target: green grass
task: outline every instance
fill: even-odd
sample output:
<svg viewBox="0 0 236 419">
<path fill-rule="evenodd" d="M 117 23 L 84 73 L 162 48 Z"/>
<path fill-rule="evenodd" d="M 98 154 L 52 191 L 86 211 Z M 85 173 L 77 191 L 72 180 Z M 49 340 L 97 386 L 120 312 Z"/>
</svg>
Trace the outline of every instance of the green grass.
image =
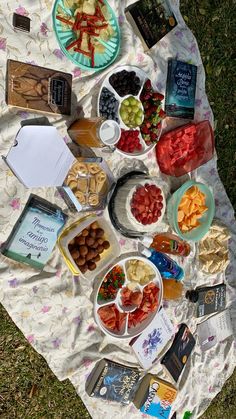
<svg viewBox="0 0 236 419">
<path fill-rule="evenodd" d="M 206 71 L 206 89 L 214 114 L 216 122 L 216 145 L 218 156 L 218 166 L 220 175 L 231 201 L 235 208 L 236 200 L 236 142 L 234 138 L 235 120 L 233 82 L 235 71 L 234 48 L 235 44 L 233 22 L 233 0 L 200 0 L 182 0 L 181 5 L 181 10 L 190 28 L 196 36 Z M 40 418 L 51 419 L 85 419 L 89 416 L 82 402 L 77 395 L 72 385 L 67 381 L 60 383 L 47 366 L 43 358 L 34 351 L 10 319 L 5 310 L 1 307 L 0 312 L 0 418 L 9 419 L 13 418 L 36 419 Z M 234 373 L 201 419 L 231 419 L 235 417 L 236 407 L 235 395 L 236 385 L 236 374 Z"/>
</svg>

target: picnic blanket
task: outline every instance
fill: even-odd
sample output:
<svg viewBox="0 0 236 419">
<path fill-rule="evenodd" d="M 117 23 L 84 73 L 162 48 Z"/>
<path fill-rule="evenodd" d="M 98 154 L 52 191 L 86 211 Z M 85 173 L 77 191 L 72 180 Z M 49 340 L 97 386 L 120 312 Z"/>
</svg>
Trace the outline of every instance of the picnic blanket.
<svg viewBox="0 0 236 419">
<path fill-rule="evenodd" d="M 88 397 L 85 392 L 85 381 L 98 359 L 106 357 L 122 363 L 137 365 L 137 361 L 130 348 L 127 340 L 118 340 L 105 336 L 96 325 L 93 314 L 92 283 L 83 279 L 72 276 L 62 259 L 57 246 L 45 268 L 40 274 L 27 266 L 21 265 L 0 256 L 0 300 L 12 319 L 24 334 L 29 343 L 45 358 L 50 368 L 61 381 L 69 377 L 93 418 L 138 418 L 145 417 L 131 404 L 124 408 L 118 404 Z M 71 122 L 77 118 L 82 108 L 85 116 L 96 113 L 96 101 L 101 82 L 105 75 L 118 65 L 127 64 L 136 65 L 146 71 L 158 91 L 164 93 L 168 58 L 173 57 L 198 65 L 198 76 L 196 98 L 196 120 L 209 119 L 213 126 L 213 116 L 205 92 L 205 75 L 197 43 L 193 35 L 186 25 L 180 13 L 178 1 L 170 1 L 180 24 L 155 46 L 149 54 L 144 54 L 140 41 L 134 34 L 125 19 L 124 8 L 132 2 L 109 0 L 118 17 L 122 35 L 120 54 L 115 63 L 105 71 L 99 74 L 83 72 L 67 60 L 59 48 L 53 31 L 51 14 L 53 2 L 49 0 L 26 0 L 22 2 L 15 0 L 6 0 L 0 7 L 0 154 L 5 155 L 12 144 L 21 122 L 39 116 L 15 109 L 8 109 L 4 98 L 6 66 L 7 57 L 70 72 L 74 75 L 73 86 L 73 115 L 67 119 L 62 116 L 48 116 L 49 120 L 59 131 L 66 142 L 70 141 L 67 134 L 66 122 Z M 181 418 L 186 410 L 192 411 L 194 418 L 200 417 L 233 371 L 236 359 L 234 338 L 230 337 L 203 354 L 197 343 L 178 385 L 179 392 L 172 411 L 177 411 L 177 418 Z M 233 210 L 217 172 L 217 155 L 212 160 L 191 174 L 193 178 L 209 185 L 214 192 L 216 204 L 216 217 L 222 220 L 231 231 L 230 250 L 231 261 L 225 275 L 204 276 L 199 273 L 193 259 L 187 264 L 185 284 L 193 287 L 197 285 L 212 285 L 225 280 L 227 285 L 227 306 L 231 307 L 231 316 L 234 323 L 236 316 L 233 304 L 235 299 L 236 243 L 236 226 Z M 27 190 L 14 176 L 1 159 L 0 164 L 0 241 L 4 243 L 32 191 L 65 209 L 66 206 L 55 188 Z M 165 302 L 165 307 L 170 317 L 176 325 L 185 321 L 195 335 L 197 320 L 193 316 L 193 306 L 185 300 L 181 303 Z M 31 34 L 14 32 L 12 25 L 12 15 L 14 11 L 31 17 Z M 107 159 L 112 170 L 128 164 L 118 153 L 114 153 Z M 137 243 L 118 235 L 122 253 L 136 250 Z M 150 152 L 144 159 L 151 173 L 161 177 L 155 162 L 154 153 Z M 159 373 L 160 377 L 167 378 L 161 367 L 158 363 L 152 371 Z M 71 223 L 81 215 L 70 215 Z M 108 218 L 106 210 L 103 214 Z"/>
</svg>

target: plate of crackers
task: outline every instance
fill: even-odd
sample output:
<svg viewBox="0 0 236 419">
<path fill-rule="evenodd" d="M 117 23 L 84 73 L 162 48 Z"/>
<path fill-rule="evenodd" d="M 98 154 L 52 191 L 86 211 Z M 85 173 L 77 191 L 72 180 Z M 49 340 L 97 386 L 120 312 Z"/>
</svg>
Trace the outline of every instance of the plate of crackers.
<svg viewBox="0 0 236 419">
<path fill-rule="evenodd" d="M 64 185 L 68 186 L 72 191 L 74 195 L 81 205 L 83 211 L 103 209 L 106 203 L 106 197 L 114 182 L 113 176 L 105 162 L 102 158 L 78 158 L 73 164 L 70 169 L 64 182 Z"/>
</svg>

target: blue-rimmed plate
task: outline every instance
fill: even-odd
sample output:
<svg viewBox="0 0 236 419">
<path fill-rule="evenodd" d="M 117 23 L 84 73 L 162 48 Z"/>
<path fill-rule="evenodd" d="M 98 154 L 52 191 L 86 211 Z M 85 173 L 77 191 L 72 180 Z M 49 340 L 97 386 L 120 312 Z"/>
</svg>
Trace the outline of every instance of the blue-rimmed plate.
<svg viewBox="0 0 236 419">
<path fill-rule="evenodd" d="M 66 57 L 79 67 L 84 70 L 100 71 L 104 69 L 113 63 L 117 56 L 119 52 L 120 46 L 120 31 L 119 27 L 118 22 L 114 13 L 107 1 L 103 0 L 104 5 L 107 7 L 110 18 L 107 22 L 113 27 L 114 34 L 108 41 L 104 41 L 98 37 L 98 42 L 105 47 L 105 51 L 102 53 L 95 53 L 94 62 L 94 67 L 91 66 L 91 59 L 85 56 L 81 53 L 76 52 L 72 49 L 67 52 L 66 47 L 68 45 L 76 39 L 76 35 L 71 29 L 67 29 L 56 17 L 61 9 L 66 13 L 64 14 L 72 17 L 76 8 L 75 6 L 70 8 L 66 7 L 67 2 L 63 0 L 56 0 L 53 9 L 53 25 L 59 45 Z"/>
</svg>

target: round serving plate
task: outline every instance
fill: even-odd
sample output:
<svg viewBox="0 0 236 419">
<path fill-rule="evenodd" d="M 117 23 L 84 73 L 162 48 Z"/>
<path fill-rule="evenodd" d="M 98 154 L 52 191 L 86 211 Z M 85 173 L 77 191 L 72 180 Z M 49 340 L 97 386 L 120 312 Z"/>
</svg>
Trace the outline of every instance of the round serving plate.
<svg viewBox="0 0 236 419">
<path fill-rule="evenodd" d="M 113 93 L 116 99 L 119 103 L 118 114 L 120 128 L 126 130 L 139 130 L 139 136 L 140 142 L 142 146 L 142 150 L 131 153 L 125 152 L 116 147 L 116 151 L 120 154 L 126 157 L 131 158 L 141 158 L 155 147 L 156 143 L 150 144 L 152 145 L 147 145 L 143 139 L 139 127 L 134 128 L 130 128 L 124 124 L 120 116 L 119 112 L 122 101 L 131 96 L 139 100 L 140 100 L 140 95 L 142 91 L 145 81 L 149 79 L 147 73 L 141 69 L 135 66 L 128 65 L 124 65 L 116 68 L 107 74 L 101 86 L 99 93 L 97 105 L 97 112 L 98 116 L 101 116 L 100 109 L 100 101 L 101 93 L 103 88 L 107 88 L 111 93 Z M 122 97 L 116 91 L 112 86 L 109 81 L 110 77 L 114 74 L 122 71 L 125 70 L 129 72 L 134 71 L 139 78 L 141 83 L 140 89 L 137 95 L 129 94 Z M 158 140 L 160 137 L 162 129 L 160 129 Z M 142 101 L 141 104 L 143 109 Z"/>
<path fill-rule="evenodd" d="M 117 57 L 120 47 L 120 31 L 118 22 L 114 12 L 107 1 L 103 0 L 104 5 L 107 7 L 110 18 L 107 22 L 113 27 L 114 34 L 108 41 L 104 41 L 98 37 L 96 39 L 105 47 L 105 51 L 102 53 L 95 53 L 94 62 L 94 67 L 92 67 L 90 58 L 78 52 L 74 52 L 72 48 L 69 52 L 65 47 L 76 39 L 75 32 L 71 29 L 69 29 L 59 21 L 56 17 L 61 9 L 67 16 L 73 17 L 76 9 L 75 5 L 69 8 L 66 0 L 56 0 L 54 4 L 52 15 L 53 21 L 53 26 L 59 46 L 67 58 L 79 67 L 84 70 L 101 71 L 113 63 Z"/>
<path fill-rule="evenodd" d="M 155 265 L 145 257 L 141 256 L 124 257 L 110 268 L 109 269 L 99 283 L 97 291 L 95 294 L 94 309 L 94 313 L 95 319 L 98 325 L 104 333 L 110 336 L 121 339 L 130 338 L 137 336 L 148 326 L 155 316 L 161 305 L 163 294 L 163 287 L 161 275 Z M 135 260 L 141 261 L 149 266 L 153 272 L 153 276 L 147 284 L 142 285 L 137 281 L 137 287 L 142 293 L 143 297 L 145 293 L 145 289 L 151 284 L 151 286 L 156 286 L 159 290 L 157 294 L 157 304 L 155 310 L 149 313 L 148 317 L 135 326 L 130 326 L 131 318 L 130 316 L 138 315 L 139 306 L 134 307 L 132 306 L 129 311 L 127 308 L 122 308 L 121 299 L 121 295 L 122 289 L 132 282 L 132 285 L 136 281 L 130 281 L 127 273 L 127 269 L 130 261 Z M 109 301 L 99 301 L 98 297 L 101 285 L 108 275 L 116 266 L 120 267 L 124 274 L 124 283 L 121 288 L 118 289 L 114 299 L 110 299 Z M 112 330 L 105 326 L 100 317 L 98 310 L 103 307 L 108 307 L 112 305 L 115 305 L 117 310 L 126 316 L 121 330 Z"/>
</svg>

